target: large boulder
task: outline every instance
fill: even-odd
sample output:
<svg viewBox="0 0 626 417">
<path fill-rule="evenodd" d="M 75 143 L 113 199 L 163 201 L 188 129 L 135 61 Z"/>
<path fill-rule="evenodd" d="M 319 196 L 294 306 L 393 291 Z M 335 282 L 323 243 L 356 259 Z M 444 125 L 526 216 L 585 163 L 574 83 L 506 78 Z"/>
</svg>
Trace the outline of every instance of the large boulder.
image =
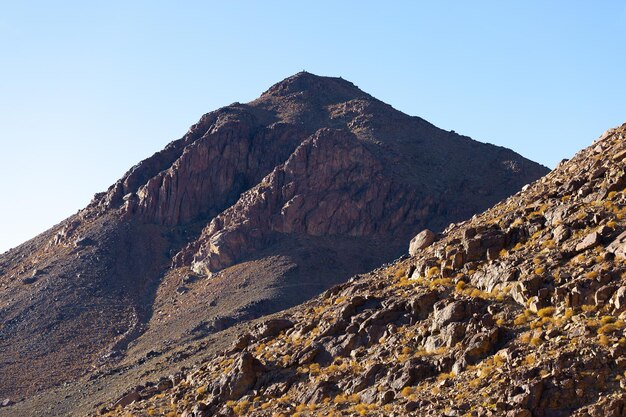
<svg viewBox="0 0 626 417">
<path fill-rule="evenodd" d="M 428 229 L 425 229 L 419 233 L 410 241 L 409 250 L 409 255 L 414 256 L 421 250 L 429 246 L 434 242 L 436 237 L 435 233 Z"/>
</svg>

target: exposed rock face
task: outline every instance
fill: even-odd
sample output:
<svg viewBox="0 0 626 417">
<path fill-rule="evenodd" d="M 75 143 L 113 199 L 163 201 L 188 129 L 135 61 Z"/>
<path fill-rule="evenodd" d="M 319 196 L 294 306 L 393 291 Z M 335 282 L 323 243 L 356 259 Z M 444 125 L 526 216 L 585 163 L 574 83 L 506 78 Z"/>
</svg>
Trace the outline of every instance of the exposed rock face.
<svg viewBox="0 0 626 417">
<path fill-rule="evenodd" d="M 314 236 L 346 235 L 356 237 L 382 235 L 395 232 L 409 224 L 418 224 L 426 213 L 435 212 L 428 200 L 422 201 L 416 198 L 416 191 L 403 186 L 385 173 L 383 167 L 365 146 L 361 145 L 355 136 L 347 132 L 322 129 L 302 143 L 284 164 L 278 167 L 258 185 L 242 195 L 237 203 L 213 219 L 198 241 L 199 247 L 193 257 L 197 270 L 211 272 L 230 266 L 247 255 L 267 245 L 282 234 L 306 234 Z"/>
<path fill-rule="evenodd" d="M 105 374 L 120 361 L 143 365 L 174 346 L 192 345 L 239 322 L 294 306 L 349 278 L 402 255 L 410 238 L 425 227 L 438 232 L 451 222 L 463 220 L 501 200 L 549 171 L 505 148 L 485 144 L 439 129 L 422 119 L 406 115 L 372 97 L 345 80 L 300 73 L 273 86 L 258 99 L 246 104 L 236 103 L 205 115 L 183 137 L 135 166 L 105 192 L 97 194 L 87 208 L 15 250 L 0 255 L 1 315 L 0 350 L 5 356 L 0 367 L 0 396 L 12 398 L 22 397 L 91 372 Z M 331 347 L 318 346 L 303 354 L 303 359 L 352 349 L 353 344 L 374 344 L 386 331 L 390 318 L 378 317 L 375 324 Z M 465 259 L 458 253 L 455 266 L 502 246 L 502 236 L 478 231 Z M 371 392 L 372 401 L 391 401 L 390 393 Z M 325 329 L 328 335 L 343 331 L 340 323 Z M 334 387 L 318 386 L 315 395 L 331 392 Z"/>
<path fill-rule="evenodd" d="M 237 399 L 212 402 L 205 415 L 245 414 L 251 416 L 314 412 L 318 414 L 388 416 L 415 412 L 425 416 L 626 416 L 624 372 L 626 368 L 626 266 L 623 249 L 626 224 L 626 124 L 609 132 L 544 178 L 478 216 L 449 228 L 411 257 L 397 261 L 332 288 L 310 302 L 277 315 L 273 322 L 287 324 L 282 329 L 248 336 L 237 350 L 207 359 L 191 372 L 195 376 L 189 386 L 113 412 L 116 416 L 169 405 L 177 395 L 176 412 L 188 411 L 196 388 L 212 380 L 229 363 L 247 351 L 263 365 L 266 374 Z"/>
</svg>

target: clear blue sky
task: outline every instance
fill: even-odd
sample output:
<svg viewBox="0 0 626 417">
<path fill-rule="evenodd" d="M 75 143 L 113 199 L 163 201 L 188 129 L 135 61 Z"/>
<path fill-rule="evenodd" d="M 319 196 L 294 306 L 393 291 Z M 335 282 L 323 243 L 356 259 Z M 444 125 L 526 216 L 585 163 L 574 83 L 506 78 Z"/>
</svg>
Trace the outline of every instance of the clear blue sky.
<svg viewBox="0 0 626 417">
<path fill-rule="evenodd" d="M 105 189 L 134 164 L 183 134 L 202 114 L 235 101 L 248 102 L 276 82 L 303 69 L 319 75 L 344 76 L 364 90 L 408 114 L 421 116 L 438 126 L 484 141 L 512 148 L 523 155 L 551 167 L 588 144 L 608 128 L 626 122 L 626 3 L 622 1 L 417 1 L 395 2 L 339 1 L 296 2 L 292 1 L 101 1 L 7 1 L 0 1 L 0 162 L 2 166 L 0 208 L 0 252 L 36 235 L 86 205 L 94 193 Z"/>
</svg>

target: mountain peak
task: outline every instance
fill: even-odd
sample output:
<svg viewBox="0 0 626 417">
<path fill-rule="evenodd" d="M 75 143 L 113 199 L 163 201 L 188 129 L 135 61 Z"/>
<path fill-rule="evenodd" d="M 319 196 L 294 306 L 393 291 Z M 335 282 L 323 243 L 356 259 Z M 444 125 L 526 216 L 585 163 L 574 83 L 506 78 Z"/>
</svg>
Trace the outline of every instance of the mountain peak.
<svg viewBox="0 0 626 417">
<path fill-rule="evenodd" d="M 337 100 L 346 101 L 357 98 L 371 97 L 351 82 L 340 77 L 319 76 L 305 71 L 301 71 L 275 84 L 260 96 L 260 100 L 266 99 L 305 96 L 309 99 L 314 98 L 318 98 L 324 101 L 328 100 L 335 101 Z"/>
</svg>

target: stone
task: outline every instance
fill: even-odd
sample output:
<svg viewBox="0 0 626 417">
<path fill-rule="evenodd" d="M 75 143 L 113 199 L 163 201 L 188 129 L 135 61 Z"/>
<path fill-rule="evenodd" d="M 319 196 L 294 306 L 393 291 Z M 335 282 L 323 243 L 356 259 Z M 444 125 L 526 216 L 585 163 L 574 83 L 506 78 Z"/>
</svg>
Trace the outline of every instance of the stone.
<svg viewBox="0 0 626 417">
<path fill-rule="evenodd" d="M 282 331 L 291 328 L 294 324 L 291 320 L 278 318 L 279 319 L 271 319 L 264 322 L 256 329 L 255 336 L 261 339 L 278 335 Z"/>
<path fill-rule="evenodd" d="M 585 236 L 585 238 L 575 246 L 576 251 L 581 252 L 594 247 L 601 243 L 601 236 L 599 232 L 595 231 Z"/>
<path fill-rule="evenodd" d="M 619 287 L 610 300 L 610 303 L 616 310 L 621 311 L 626 309 L 626 286 L 623 286 Z"/>
<path fill-rule="evenodd" d="M 571 231 L 567 226 L 563 225 L 558 225 L 554 230 L 552 235 L 554 240 L 556 244 L 560 244 L 564 242 L 571 236 Z"/>
<path fill-rule="evenodd" d="M 607 251 L 613 254 L 622 258 L 626 258 L 626 231 L 618 235 L 616 239 L 611 242 L 607 247 Z"/>
<path fill-rule="evenodd" d="M 119 399 L 118 400 L 118 401 L 114 403 L 113 408 L 120 407 L 124 407 L 133 403 L 141 400 L 141 395 L 136 391 L 130 391 L 132 392 L 126 394 Z"/>
<path fill-rule="evenodd" d="M 497 327 L 490 330 L 473 335 L 467 343 L 467 347 L 465 351 L 465 354 L 469 363 L 471 364 L 475 363 L 486 356 L 486 355 L 492 351 L 498 339 L 499 332 Z"/>
<path fill-rule="evenodd" d="M 468 303 L 464 301 L 453 301 L 441 309 L 437 309 L 437 303 L 435 306 L 433 321 L 433 325 L 437 328 L 441 328 L 451 322 L 457 322 L 469 317 L 470 313 L 470 309 L 468 307 Z"/>
<path fill-rule="evenodd" d="M 420 405 L 418 402 L 414 401 L 409 401 L 405 404 L 404 409 L 405 411 L 410 413 L 411 412 L 415 411 Z"/>
<path fill-rule="evenodd" d="M 217 391 L 218 397 L 223 401 L 240 397 L 253 387 L 259 374 L 264 372 L 265 368 L 262 363 L 248 352 L 243 352 L 236 357 L 232 370 L 226 375 L 219 379 L 213 392 Z"/>
<path fill-rule="evenodd" d="M 434 242 L 436 237 L 435 233 L 428 229 L 425 229 L 419 233 L 410 241 L 409 250 L 409 255 L 413 256 L 418 255 L 419 251 L 429 246 Z"/>
</svg>

